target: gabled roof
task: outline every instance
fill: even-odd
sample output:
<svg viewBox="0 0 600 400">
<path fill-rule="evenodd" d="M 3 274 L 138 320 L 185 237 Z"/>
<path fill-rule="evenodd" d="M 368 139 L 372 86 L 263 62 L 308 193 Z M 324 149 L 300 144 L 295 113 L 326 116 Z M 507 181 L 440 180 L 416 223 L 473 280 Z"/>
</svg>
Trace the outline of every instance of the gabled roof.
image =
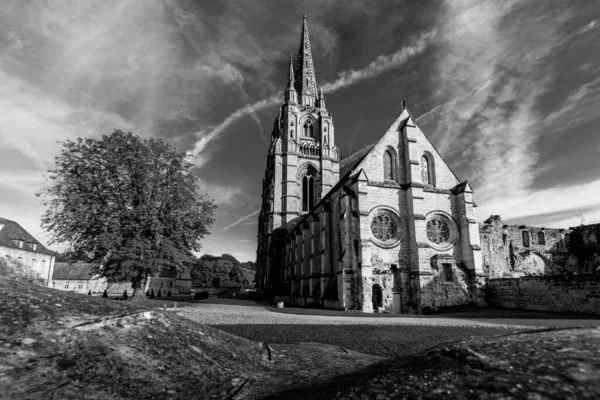
<svg viewBox="0 0 600 400">
<path fill-rule="evenodd" d="M 16 222 L 0 217 L 0 225 L 4 225 L 0 230 L 0 246 L 3 246 L 26 251 L 48 255 L 52 255 L 54 253 L 43 246 L 43 245 L 30 234 Z M 23 241 L 24 245 L 21 249 L 18 244 L 13 241 Z M 28 244 L 32 243 L 36 244 L 36 250 L 33 250 Z"/>
<path fill-rule="evenodd" d="M 53 280 L 88 280 L 93 278 L 94 274 L 92 273 L 92 269 L 94 264 L 88 263 L 55 263 L 53 275 Z"/>
<path fill-rule="evenodd" d="M 361 162 L 375 145 L 376 144 L 370 144 L 349 156 L 340 161 L 340 177 L 342 178 L 350 171 Z"/>
</svg>

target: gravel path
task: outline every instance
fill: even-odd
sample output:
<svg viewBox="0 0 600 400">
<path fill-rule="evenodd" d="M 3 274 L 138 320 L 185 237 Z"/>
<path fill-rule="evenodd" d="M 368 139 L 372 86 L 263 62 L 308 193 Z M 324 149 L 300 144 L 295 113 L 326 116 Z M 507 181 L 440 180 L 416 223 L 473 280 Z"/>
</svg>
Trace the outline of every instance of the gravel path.
<svg viewBox="0 0 600 400">
<path fill-rule="evenodd" d="M 377 325 L 436 326 L 518 328 L 531 328 L 551 326 L 600 326 L 600 320 L 538 319 L 498 319 L 488 318 L 484 319 L 470 318 L 466 319 L 431 316 L 408 316 L 380 318 L 364 318 L 353 316 L 329 316 L 285 314 L 269 311 L 265 306 L 252 301 L 212 298 L 188 308 L 181 309 L 178 313 L 182 316 L 206 325 L 232 325 L 265 324 L 308 325 Z"/>
</svg>

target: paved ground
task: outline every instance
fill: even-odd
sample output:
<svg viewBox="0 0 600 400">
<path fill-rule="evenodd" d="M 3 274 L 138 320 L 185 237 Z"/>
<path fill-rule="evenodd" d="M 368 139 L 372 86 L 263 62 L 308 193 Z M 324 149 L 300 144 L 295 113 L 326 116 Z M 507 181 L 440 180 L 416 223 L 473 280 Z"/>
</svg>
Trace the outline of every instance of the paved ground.
<svg viewBox="0 0 600 400">
<path fill-rule="evenodd" d="M 462 326 L 521 328 L 584 326 L 600 326 L 600 318 L 596 319 L 522 319 L 492 318 L 473 318 L 447 317 L 439 315 L 429 316 L 405 316 L 378 318 L 371 318 L 356 316 L 330 316 L 286 314 L 270 311 L 268 305 L 251 301 L 215 298 L 211 298 L 200 303 L 195 303 L 193 307 L 187 307 L 179 312 L 182 316 L 201 323 L 211 325 L 252 325 L 256 324 L 315 325 L 378 325 L 387 326 L 394 325 L 417 326 Z"/>
</svg>

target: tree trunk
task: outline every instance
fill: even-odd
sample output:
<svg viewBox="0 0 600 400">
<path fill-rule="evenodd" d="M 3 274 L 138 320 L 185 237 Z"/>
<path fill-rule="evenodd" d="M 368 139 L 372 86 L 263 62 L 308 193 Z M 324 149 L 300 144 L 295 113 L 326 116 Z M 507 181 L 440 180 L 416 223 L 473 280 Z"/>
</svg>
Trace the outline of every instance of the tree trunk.
<svg viewBox="0 0 600 400">
<path fill-rule="evenodd" d="M 132 301 L 141 301 L 146 300 L 145 291 L 148 281 L 148 275 L 144 273 L 143 279 L 139 280 L 136 280 L 133 285 L 133 289 L 134 289 L 132 297 Z"/>
</svg>

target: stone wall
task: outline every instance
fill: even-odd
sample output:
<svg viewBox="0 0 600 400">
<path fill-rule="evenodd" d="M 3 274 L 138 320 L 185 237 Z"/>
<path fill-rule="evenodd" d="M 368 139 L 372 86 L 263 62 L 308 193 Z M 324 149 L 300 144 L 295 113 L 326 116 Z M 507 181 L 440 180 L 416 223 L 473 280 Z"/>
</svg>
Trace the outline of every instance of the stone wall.
<svg viewBox="0 0 600 400">
<path fill-rule="evenodd" d="M 490 216 L 480 227 L 480 235 L 483 258 L 484 271 L 490 278 L 515 277 L 537 275 L 557 275 L 584 274 L 600 272 L 600 224 L 582 226 L 566 229 L 556 229 L 518 225 L 509 225 L 503 224 L 499 216 Z"/>
<path fill-rule="evenodd" d="M 600 315 L 600 274 L 584 274 L 569 276 L 535 276 L 516 278 L 505 278 L 491 279 L 487 280 L 486 300 L 489 305 L 497 307 L 519 309 L 546 311 L 596 314 Z"/>
<path fill-rule="evenodd" d="M 480 227 L 480 236 L 483 259 L 483 270 L 490 278 L 513 277 L 532 275 L 552 275 L 558 273 L 554 260 L 557 255 L 561 256 L 568 252 L 565 237 L 570 231 L 563 229 L 556 229 L 536 227 L 521 225 L 507 225 L 502 222 L 500 216 L 490 216 Z"/>
</svg>

